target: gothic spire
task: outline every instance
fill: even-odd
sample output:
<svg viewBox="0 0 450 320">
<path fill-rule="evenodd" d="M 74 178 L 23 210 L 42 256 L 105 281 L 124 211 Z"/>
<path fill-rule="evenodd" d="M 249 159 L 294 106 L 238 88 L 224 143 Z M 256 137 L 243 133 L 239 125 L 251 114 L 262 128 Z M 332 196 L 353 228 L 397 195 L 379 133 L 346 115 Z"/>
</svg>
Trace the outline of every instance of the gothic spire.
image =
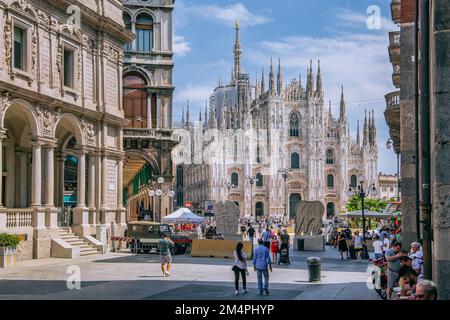
<svg viewBox="0 0 450 320">
<path fill-rule="evenodd" d="M 275 94 L 275 84 L 274 75 L 273 62 L 271 57 L 270 67 L 269 80 L 269 94 L 272 96 L 276 95 Z"/>
<path fill-rule="evenodd" d="M 322 82 L 321 71 L 320 64 L 320 60 L 318 60 L 318 72 L 316 82 L 316 90 L 317 94 L 321 94 L 323 89 Z"/>
<path fill-rule="evenodd" d="M 261 95 L 264 95 L 265 93 L 265 80 L 264 69 L 264 65 L 262 68 L 261 86 Z"/>
<path fill-rule="evenodd" d="M 330 119 L 332 115 L 331 108 L 331 100 L 329 100 L 329 117 Z"/>
<path fill-rule="evenodd" d="M 357 145 L 360 146 L 360 131 L 359 118 L 357 121 Z"/>
<path fill-rule="evenodd" d="M 190 117 L 189 104 L 189 100 L 187 100 L 187 111 L 186 118 L 187 116 L 186 123 L 186 127 L 189 128 L 190 128 Z"/>
<path fill-rule="evenodd" d="M 202 111 L 200 107 L 199 112 L 199 121 L 201 124 L 202 120 Z"/>
<path fill-rule="evenodd" d="M 372 134 L 372 145 L 376 145 L 376 131 L 375 120 L 374 111 L 372 108 L 372 122 L 371 126 Z"/>
<path fill-rule="evenodd" d="M 345 120 L 346 106 L 345 107 L 344 91 L 343 86 L 341 86 L 341 92 L 340 109 L 340 115 L 341 121 L 343 121 Z"/>
<path fill-rule="evenodd" d="M 208 123 L 208 102 L 206 99 L 205 104 L 205 112 L 204 116 L 205 126 L 206 127 Z"/>
<path fill-rule="evenodd" d="M 182 108 L 182 113 L 181 124 L 181 128 L 184 128 L 185 126 L 184 110 L 184 105 Z"/>
<path fill-rule="evenodd" d="M 260 95 L 259 89 L 260 90 L 258 78 L 258 74 L 256 71 L 256 76 L 255 80 L 256 78 L 255 85 L 255 99 L 257 99 Z"/>
<path fill-rule="evenodd" d="M 307 94 L 311 96 L 314 90 L 313 77 L 312 64 L 312 60 L 310 60 L 310 67 L 308 69 L 307 84 L 306 88 L 307 90 Z"/>
<path fill-rule="evenodd" d="M 277 80 L 277 92 L 278 96 L 282 96 L 283 86 L 282 72 L 281 67 L 281 60 L 279 59 L 278 69 Z"/>
<path fill-rule="evenodd" d="M 233 80 L 238 80 L 240 75 L 242 72 L 242 64 L 241 66 L 242 60 L 241 62 L 242 56 L 242 51 L 240 43 L 239 28 L 239 23 L 237 19 L 236 21 L 236 35 L 234 49 L 234 73 Z"/>
<path fill-rule="evenodd" d="M 363 146 L 366 146 L 368 143 L 368 129 L 367 114 L 367 110 L 365 110 L 365 116 L 363 132 Z"/>
</svg>

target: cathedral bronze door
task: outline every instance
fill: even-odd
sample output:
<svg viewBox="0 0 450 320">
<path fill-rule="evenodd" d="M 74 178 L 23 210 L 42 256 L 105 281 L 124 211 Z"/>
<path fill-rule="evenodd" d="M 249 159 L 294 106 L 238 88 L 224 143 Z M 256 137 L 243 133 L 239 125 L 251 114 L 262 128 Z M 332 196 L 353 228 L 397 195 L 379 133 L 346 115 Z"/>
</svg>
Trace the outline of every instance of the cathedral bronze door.
<svg viewBox="0 0 450 320">
<path fill-rule="evenodd" d="M 289 198 L 289 215 L 291 219 L 295 219 L 296 215 L 296 208 L 299 202 L 300 204 L 301 200 L 301 195 L 297 193 L 293 193 L 295 194 L 291 194 Z"/>
<path fill-rule="evenodd" d="M 335 204 L 331 202 L 327 203 L 327 219 L 330 219 L 334 217 L 335 215 Z"/>
<path fill-rule="evenodd" d="M 255 206 L 255 213 L 256 217 L 263 217 L 264 215 L 264 204 L 261 202 L 257 202 Z"/>
</svg>

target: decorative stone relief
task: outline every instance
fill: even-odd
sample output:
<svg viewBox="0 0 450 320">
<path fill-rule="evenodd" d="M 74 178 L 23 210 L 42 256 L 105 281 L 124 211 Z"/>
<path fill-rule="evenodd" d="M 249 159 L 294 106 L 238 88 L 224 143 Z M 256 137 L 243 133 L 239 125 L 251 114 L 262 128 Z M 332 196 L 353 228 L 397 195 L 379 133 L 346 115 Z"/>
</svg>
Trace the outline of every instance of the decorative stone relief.
<svg viewBox="0 0 450 320">
<path fill-rule="evenodd" d="M 86 117 L 80 116 L 82 117 L 79 117 L 80 122 L 82 131 L 83 132 L 86 143 L 89 144 L 94 145 L 95 143 L 95 125 L 92 121 L 85 118 Z"/>
<path fill-rule="evenodd" d="M 32 47 L 31 54 L 32 52 L 32 74 L 34 75 L 36 70 L 37 62 L 37 49 L 38 39 L 37 32 L 37 28 L 34 28 L 31 39 Z"/>
<path fill-rule="evenodd" d="M 52 136 L 53 130 L 60 116 L 59 113 L 43 107 L 38 103 L 34 104 L 34 108 L 38 117 L 41 121 L 42 127 L 42 134 L 48 136 Z"/>
<path fill-rule="evenodd" d="M 9 74 L 12 75 L 12 64 L 11 60 L 12 54 L 12 27 L 11 22 L 9 19 L 5 19 L 4 30 L 4 39 L 5 57 L 5 61 L 7 68 Z"/>
<path fill-rule="evenodd" d="M 3 114 L 5 111 L 11 104 L 8 92 L 3 92 L 0 96 L 0 114 Z"/>
</svg>

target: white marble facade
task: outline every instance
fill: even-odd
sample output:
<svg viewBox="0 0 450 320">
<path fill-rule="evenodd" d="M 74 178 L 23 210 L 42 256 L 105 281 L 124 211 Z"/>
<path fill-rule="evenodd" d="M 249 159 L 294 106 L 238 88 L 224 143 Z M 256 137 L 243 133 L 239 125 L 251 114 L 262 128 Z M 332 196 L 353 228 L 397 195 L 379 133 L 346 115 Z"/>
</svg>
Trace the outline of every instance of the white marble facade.
<svg viewBox="0 0 450 320">
<path fill-rule="evenodd" d="M 351 136 L 347 119 L 343 87 L 340 102 L 340 115 L 336 120 L 324 100 L 320 60 L 315 78 L 312 63 L 307 73 L 306 88 L 297 78 L 284 86 L 280 60 L 277 75 L 271 61 L 268 80 L 264 74 L 268 73 L 263 67 L 261 79 L 252 82 L 249 75 L 243 72 L 242 61 L 242 50 L 239 38 L 239 27 L 237 23 L 231 82 L 226 84 L 220 79 L 217 87 L 210 97 L 209 110 L 206 105 L 203 118 L 201 113 L 198 121 L 193 121 L 187 105 L 186 120 L 183 112 L 182 128 L 177 132 L 185 140 L 173 153 L 174 161 L 183 168 L 184 182 L 184 201 L 191 201 L 201 209 L 206 200 L 218 201 L 228 199 L 239 205 L 241 216 L 259 215 L 277 217 L 294 213 L 296 204 L 301 200 L 317 200 L 322 202 L 327 209 L 324 218 L 337 214 L 345 207 L 349 185 L 357 183 L 362 176 L 367 184 L 372 183 L 378 184 L 377 168 L 378 152 L 373 111 L 365 114 L 362 140 L 358 122 L 358 133 L 356 138 Z M 262 175 L 262 183 L 250 184 L 248 177 L 254 177 Z M 282 170 L 289 170 L 285 181 L 282 174 Z"/>
<path fill-rule="evenodd" d="M 119 233 L 125 222 L 125 210 L 122 206 L 122 189 L 121 172 L 123 157 L 122 129 L 126 124 L 122 104 L 122 92 L 123 44 L 132 40 L 133 36 L 124 26 L 122 19 L 122 3 L 118 0 L 91 1 L 41 0 L 0 0 L 0 155 L 0 165 L 2 176 L 0 183 L 0 232 L 27 234 L 32 246 L 32 257 L 37 258 L 50 256 L 51 239 L 59 236 L 58 214 L 64 204 L 66 177 L 65 161 L 69 155 L 77 160 L 75 168 L 77 184 L 73 224 L 73 231 L 80 235 L 95 235 L 95 225 L 102 223 L 116 223 Z M 68 6 L 77 7 L 67 13 Z M 79 7 L 80 16 L 75 16 Z"/>
</svg>

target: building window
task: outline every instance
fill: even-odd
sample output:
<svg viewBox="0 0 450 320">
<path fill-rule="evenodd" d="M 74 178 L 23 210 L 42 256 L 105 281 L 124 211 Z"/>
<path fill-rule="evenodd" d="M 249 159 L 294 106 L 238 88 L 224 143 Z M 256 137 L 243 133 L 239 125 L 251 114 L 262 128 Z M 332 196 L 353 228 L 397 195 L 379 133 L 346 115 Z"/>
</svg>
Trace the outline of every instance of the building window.
<svg viewBox="0 0 450 320">
<path fill-rule="evenodd" d="M 334 164 L 334 155 L 332 150 L 330 149 L 328 149 L 326 153 L 326 164 Z"/>
<path fill-rule="evenodd" d="M 299 135 L 299 120 L 298 116 L 295 112 L 291 114 L 290 119 L 290 136 L 293 137 L 298 137 Z"/>
<path fill-rule="evenodd" d="M 257 146 L 257 150 L 256 161 L 257 163 L 261 163 L 262 162 L 261 159 L 260 148 L 261 147 Z"/>
<path fill-rule="evenodd" d="M 256 176 L 256 186 L 258 187 L 262 187 L 263 185 L 263 178 L 262 174 L 258 173 Z"/>
<path fill-rule="evenodd" d="M 300 169 L 300 161 L 299 154 L 295 152 L 291 154 L 291 169 Z"/>
<path fill-rule="evenodd" d="M 125 13 L 123 15 L 123 19 L 125 26 L 127 30 L 132 31 L 132 29 L 131 18 L 129 14 Z M 123 47 L 125 51 L 129 51 L 132 50 L 132 44 L 131 42 L 126 44 Z"/>
<path fill-rule="evenodd" d="M 25 29 L 15 26 L 14 27 L 14 68 L 21 70 L 26 71 L 27 65 L 26 67 L 27 47 L 27 32 Z"/>
<path fill-rule="evenodd" d="M 138 128 L 146 128 L 148 119 L 147 108 L 147 92 L 146 87 L 147 83 L 142 77 L 142 76 L 136 73 L 132 73 L 125 76 L 123 80 L 123 104 L 124 108 L 125 118 L 130 121 L 127 127 Z M 152 121 L 156 120 L 156 116 L 154 120 L 152 116 Z"/>
<path fill-rule="evenodd" d="M 330 188 L 334 188 L 334 176 L 331 174 L 330 173 L 327 177 L 327 187 Z"/>
<path fill-rule="evenodd" d="M 64 86 L 69 88 L 73 88 L 74 86 L 74 80 L 73 82 L 74 76 L 74 51 L 66 48 L 64 48 L 64 54 L 63 59 L 64 65 L 63 74 Z"/>
<path fill-rule="evenodd" d="M 153 19 L 149 14 L 143 13 L 137 17 L 136 22 L 136 37 L 137 51 L 145 52 L 149 52 L 152 50 L 153 32 Z"/>
<path fill-rule="evenodd" d="M 351 180 L 350 178 L 351 182 L 350 185 L 353 187 L 357 187 L 357 179 L 356 175 L 351 175 Z"/>
<path fill-rule="evenodd" d="M 238 173 L 235 172 L 231 174 L 231 184 L 234 186 L 238 186 L 239 184 L 239 178 Z"/>
</svg>

